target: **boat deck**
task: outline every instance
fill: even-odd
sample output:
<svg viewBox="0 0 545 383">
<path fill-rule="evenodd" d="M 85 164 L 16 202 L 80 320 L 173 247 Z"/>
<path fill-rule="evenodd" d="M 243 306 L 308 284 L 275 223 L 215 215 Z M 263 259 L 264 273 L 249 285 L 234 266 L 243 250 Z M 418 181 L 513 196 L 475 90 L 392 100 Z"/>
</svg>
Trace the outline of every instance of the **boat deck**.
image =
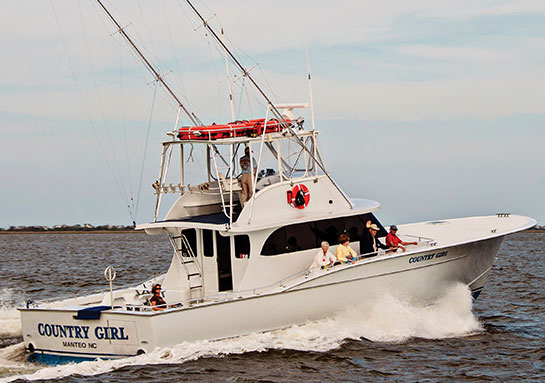
<svg viewBox="0 0 545 383">
<path fill-rule="evenodd" d="M 195 216 L 179 219 L 159 221 L 156 223 L 177 222 L 186 222 L 208 224 L 216 224 L 221 225 L 229 223 L 229 219 L 222 211 L 221 213 L 217 213 Z M 233 218 L 234 222 L 239 215 L 235 212 Z"/>
</svg>

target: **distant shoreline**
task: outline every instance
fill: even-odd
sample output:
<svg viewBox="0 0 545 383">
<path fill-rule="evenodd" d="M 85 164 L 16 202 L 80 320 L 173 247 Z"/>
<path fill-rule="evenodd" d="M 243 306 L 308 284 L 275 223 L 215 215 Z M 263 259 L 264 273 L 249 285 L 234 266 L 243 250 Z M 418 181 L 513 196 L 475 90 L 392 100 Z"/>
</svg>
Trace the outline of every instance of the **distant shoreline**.
<svg viewBox="0 0 545 383">
<path fill-rule="evenodd" d="M 0 235 L 8 235 L 12 234 L 16 235 L 21 234 L 118 234 L 116 233 L 125 234 L 141 234 L 146 232 L 143 230 L 84 230 L 46 230 L 42 231 L 20 230 L 0 230 Z M 545 233 L 545 229 L 528 229 L 526 230 L 520 231 L 520 233 Z"/>
<path fill-rule="evenodd" d="M 3 230 L 5 231 L 0 231 L 0 235 L 21 234 L 119 234 L 117 233 L 126 234 L 132 234 L 130 233 L 140 234 L 145 231 L 125 230 L 58 230 L 36 231 L 11 231 Z"/>
</svg>

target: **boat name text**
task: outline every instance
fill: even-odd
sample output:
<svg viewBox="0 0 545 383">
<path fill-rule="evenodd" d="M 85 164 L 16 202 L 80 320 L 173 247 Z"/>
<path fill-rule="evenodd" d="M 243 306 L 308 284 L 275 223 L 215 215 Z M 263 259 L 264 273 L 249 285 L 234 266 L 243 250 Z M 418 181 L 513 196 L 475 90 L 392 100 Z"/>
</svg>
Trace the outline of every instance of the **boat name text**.
<svg viewBox="0 0 545 383">
<path fill-rule="evenodd" d="M 64 325 L 55 324 L 39 323 L 37 328 L 38 330 L 38 334 L 42 336 L 60 338 L 85 339 L 89 339 L 90 333 L 90 326 Z M 97 340 L 128 340 L 129 338 L 125 331 L 125 327 L 116 327 L 98 326 L 91 332 Z"/>
<path fill-rule="evenodd" d="M 448 251 L 443 251 L 445 252 L 434 253 L 425 255 L 417 256 L 409 258 L 408 262 L 411 263 L 418 263 L 418 262 L 430 260 L 435 258 L 439 258 L 447 255 Z"/>
</svg>

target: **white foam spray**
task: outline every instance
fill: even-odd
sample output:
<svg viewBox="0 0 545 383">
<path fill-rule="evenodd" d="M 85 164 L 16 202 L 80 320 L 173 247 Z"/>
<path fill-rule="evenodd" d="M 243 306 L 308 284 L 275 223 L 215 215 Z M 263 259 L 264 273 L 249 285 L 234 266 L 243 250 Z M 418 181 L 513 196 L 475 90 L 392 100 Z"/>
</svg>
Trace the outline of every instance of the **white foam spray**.
<svg viewBox="0 0 545 383">
<path fill-rule="evenodd" d="M 415 337 L 430 339 L 465 336 L 483 330 L 471 310 L 471 296 L 467 286 L 459 285 L 450 289 L 433 305 L 424 307 L 411 305 L 400 299 L 385 293 L 378 301 L 341 312 L 333 317 L 266 333 L 259 333 L 218 341 L 187 342 L 171 348 L 160 348 L 149 354 L 119 360 L 97 361 L 43 368 L 28 374 L 28 363 L 22 363 L 21 375 L 3 378 L 6 382 L 20 378 L 32 380 L 59 378 L 73 374 L 94 375 L 108 372 L 129 365 L 162 364 L 170 363 L 177 364 L 203 357 L 209 357 L 250 352 L 260 352 L 272 349 L 291 349 L 303 351 L 326 351 L 339 347 L 345 339 L 366 339 L 377 342 L 402 342 Z"/>
<path fill-rule="evenodd" d="M 6 288 L 0 290 L 0 337 L 17 336 L 21 336 L 21 329 L 20 318 L 18 310 L 14 307 L 15 303 L 14 295 L 10 289 L 4 289 Z"/>
</svg>

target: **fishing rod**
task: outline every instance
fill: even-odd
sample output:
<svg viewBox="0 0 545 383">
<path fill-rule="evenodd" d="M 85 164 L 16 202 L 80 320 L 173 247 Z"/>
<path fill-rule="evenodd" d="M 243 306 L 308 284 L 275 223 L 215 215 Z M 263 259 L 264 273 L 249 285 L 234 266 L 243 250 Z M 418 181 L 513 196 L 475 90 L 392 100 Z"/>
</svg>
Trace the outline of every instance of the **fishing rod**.
<svg viewBox="0 0 545 383">
<path fill-rule="evenodd" d="M 117 21 L 103 4 L 100 0 L 96 0 L 101 7 L 118 29 L 118 31 L 127 41 L 132 47 L 147 67 L 153 74 L 155 76 L 156 80 L 160 82 L 174 99 L 177 103 L 180 109 L 182 109 L 192 122 L 196 126 L 202 126 L 197 120 L 196 116 L 187 109 L 162 77 L 151 64 L 141 52 L 128 35 Z"/>
<path fill-rule="evenodd" d="M 317 159 L 311 151 L 297 134 L 292 127 L 285 119 L 265 93 L 242 64 L 238 60 L 199 12 L 193 5 L 190 0 L 186 0 L 187 3 L 202 22 L 203 26 L 208 30 L 215 39 L 227 53 L 242 72 L 243 76 L 248 78 L 253 85 L 259 92 L 267 102 L 269 107 L 277 118 L 282 126 L 287 129 L 292 136 L 295 137 L 295 141 L 300 145 L 303 150 L 305 150 L 341 194 L 352 208 L 353 204 L 331 177 L 321 162 L 317 160 Z"/>
</svg>

